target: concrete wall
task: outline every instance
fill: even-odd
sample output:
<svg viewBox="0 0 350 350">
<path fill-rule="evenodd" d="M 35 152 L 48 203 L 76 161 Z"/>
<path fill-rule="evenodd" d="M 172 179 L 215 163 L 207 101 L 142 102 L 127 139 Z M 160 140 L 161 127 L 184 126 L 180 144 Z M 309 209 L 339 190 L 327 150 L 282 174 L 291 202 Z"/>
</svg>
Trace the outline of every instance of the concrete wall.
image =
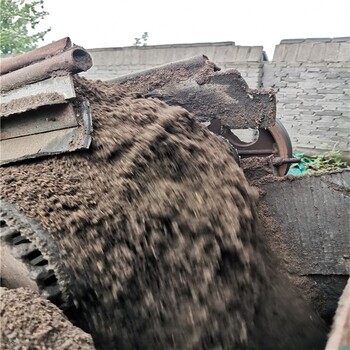
<svg viewBox="0 0 350 350">
<path fill-rule="evenodd" d="M 232 42 L 168 45 L 137 47 L 131 47 L 96 49 L 89 50 L 95 64 L 88 72 L 83 74 L 88 78 L 106 80 L 159 65 L 194 56 L 204 54 L 223 69 L 235 68 L 240 71 L 250 87 L 273 87 L 277 92 L 277 117 L 281 119 L 292 139 L 293 145 L 296 150 L 312 154 L 335 148 L 349 154 L 350 109 L 350 36 L 349 38 L 319 39 L 303 39 L 283 40 L 276 47 L 272 61 L 268 61 L 262 46 L 238 46 Z"/>
<path fill-rule="evenodd" d="M 218 43 L 182 44 L 134 47 L 92 49 L 88 50 L 92 57 L 94 65 L 88 72 L 83 74 L 90 79 L 97 79 L 106 80 L 137 71 L 146 69 L 171 62 L 199 55 L 205 55 L 223 69 L 234 68 L 238 69 L 247 82 L 249 86 L 256 87 L 262 85 L 263 61 L 265 56 L 262 46 L 236 46 L 234 42 L 222 42 Z"/>
</svg>

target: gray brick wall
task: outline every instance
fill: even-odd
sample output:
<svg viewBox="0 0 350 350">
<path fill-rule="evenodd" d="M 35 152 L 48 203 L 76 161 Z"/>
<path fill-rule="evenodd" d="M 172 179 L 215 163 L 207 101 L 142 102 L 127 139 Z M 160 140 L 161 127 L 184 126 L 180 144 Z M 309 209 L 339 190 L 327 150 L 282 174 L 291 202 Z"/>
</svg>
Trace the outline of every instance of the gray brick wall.
<svg viewBox="0 0 350 350">
<path fill-rule="evenodd" d="M 274 56 L 272 61 L 264 64 L 263 86 L 272 87 L 277 91 L 277 114 L 285 126 L 291 137 L 295 149 L 310 154 L 321 152 L 325 150 L 336 149 L 349 153 L 350 128 L 350 38 L 337 38 L 333 39 L 316 39 L 282 40 L 280 44 L 276 46 Z"/>
</svg>

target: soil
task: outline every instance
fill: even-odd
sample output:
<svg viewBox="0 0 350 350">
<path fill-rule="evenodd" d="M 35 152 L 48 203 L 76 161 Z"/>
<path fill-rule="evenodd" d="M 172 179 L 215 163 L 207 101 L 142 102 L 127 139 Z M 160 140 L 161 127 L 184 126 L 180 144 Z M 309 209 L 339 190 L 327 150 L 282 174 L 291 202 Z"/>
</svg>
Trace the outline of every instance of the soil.
<svg viewBox="0 0 350 350">
<path fill-rule="evenodd" d="M 280 178 L 276 176 L 275 177 L 273 169 L 271 165 L 271 161 L 270 157 L 249 157 L 240 159 L 240 165 L 244 172 L 247 179 L 251 185 L 256 185 L 257 187 L 264 181 L 268 181 L 275 178 L 278 179 Z"/>
<path fill-rule="evenodd" d="M 26 349 L 41 350 L 57 349 L 62 350 L 85 350 L 94 349 L 92 338 L 77 327 L 73 326 L 57 307 L 41 297 L 33 291 L 21 288 L 15 289 L 9 289 L 0 287 L 0 293 L 1 337 L 0 348 L 3 350 L 22 350 Z"/>
<path fill-rule="evenodd" d="M 72 294 L 79 305 L 77 323 L 91 334 L 98 349 L 319 349 L 325 345 L 326 334 L 323 322 L 308 306 L 305 301 L 279 271 L 277 261 L 269 249 L 256 211 L 257 191 L 248 185 L 243 173 L 233 159 L 230 148 L 196 121 L 194 117 L 180 107 L 170 107 L 160 101 L 145 99 L 128 91 L 126 87 L 76 78 L 75 82 L 78 95 L 87 97 L 90 101 L 94 127 L 93 143 L 90 151 L 57 156 L 7 167 L 1 169 L 2 196 L 22 209 L 25 214 L 39 221 L 58 242 L 64 263 L 71 276 Z"/>
<path fill-rule="evenodd" d="M 205 56 L 196 56 L 191 59 L 180 61 L 174 64 L 162 66 L 142 72 L 114 79 L 121 85 L 128 90 L 143 94 L 147 93 L 154 90 L 160 89 L 169 84 L 176 86 L 177 83 L 180 83 L 193 78 L 199 86 L 208 82 L 210 79 L 219 68 Z"/>
</svg>

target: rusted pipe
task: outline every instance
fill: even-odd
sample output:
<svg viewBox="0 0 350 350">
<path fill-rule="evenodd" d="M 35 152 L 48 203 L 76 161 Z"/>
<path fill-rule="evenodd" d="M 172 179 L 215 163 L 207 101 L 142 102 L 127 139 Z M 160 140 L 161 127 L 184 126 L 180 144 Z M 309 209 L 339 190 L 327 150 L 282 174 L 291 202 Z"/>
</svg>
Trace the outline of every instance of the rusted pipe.
<svg viewBox="0 0 350 350">
<path fill-rule="evenodd" d="M 40 81 L 53 76 L 65 75 L 69 73 L 73 74 L 88 70 L 92 65 L 92 59 L 89 53 L 81 47 L 76 46 L 60 54 L 28 66 L 22 68 L 4 75 L 0 76 L 0 84 L 1 92 L 5 92 L 19 87 L 28 84 Z"/>
<path fill-rule="evenodd" d="M 272 160 L 272 164 L 275 166 L 280 166 L 286 164 L 301 163 L 301 159 L 299 158 L 287 158 L 283 159 L 279 157 L 277 157 Z"/>
<path fill-rule="evenodd" d="M 72 47 L 72 43 L 69 37 L 64 38 L 44 46 L 14 57 L 12 57 L 1 60 L 0 65 L 0 75 L 2 75 L 19 69 L 50 57 L 58 54 L 67 50 Z"/>
</svg>

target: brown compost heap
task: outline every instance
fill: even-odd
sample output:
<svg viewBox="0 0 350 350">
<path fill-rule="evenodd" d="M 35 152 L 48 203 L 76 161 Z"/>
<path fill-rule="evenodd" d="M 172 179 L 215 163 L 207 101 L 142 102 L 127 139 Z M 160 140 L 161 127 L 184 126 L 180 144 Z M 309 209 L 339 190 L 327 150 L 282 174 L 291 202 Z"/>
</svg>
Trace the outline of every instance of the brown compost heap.
<svg viewBox="0 0 350 350">
<path fill-rule="evenodd" d="M 72 350 L 90 350 L 94 349 L 93 342 L 91 336 L 85 333 L 80 329 L 72 325 L 58 308 L 32 291 L 21 288 L 15 289 L 9 289 L 1 287 L 0 292 L 1 335 L 0 348 L 4 350 L 38 349 L 43 350 L 49 349 Z"/>
<path fill-rule="evenodd" d="M 72 294 L 79 303 L 78 324 L 92 335 L 98 349 L 320 349 L 325 343 L 323 324 L 291 286 L 277 271 L 275 259 L 266 247 L 258 221 L 255 205 L 257 194 L 248 184 L 226 145 L 201 125 L 186 111 L 179 107 L 170 107 L 158 100 L 148 100 L 117 85 L 75 78 L 78 95 L 87 97 L 90 101 L 94 127 L 93 142 L 90 152 L 73 153 L 1 168 L 2 196 L 22 209 L 24 213 L 40 222 L 58 242 L 64 263 L 71 276 Z"/>
</svg>

